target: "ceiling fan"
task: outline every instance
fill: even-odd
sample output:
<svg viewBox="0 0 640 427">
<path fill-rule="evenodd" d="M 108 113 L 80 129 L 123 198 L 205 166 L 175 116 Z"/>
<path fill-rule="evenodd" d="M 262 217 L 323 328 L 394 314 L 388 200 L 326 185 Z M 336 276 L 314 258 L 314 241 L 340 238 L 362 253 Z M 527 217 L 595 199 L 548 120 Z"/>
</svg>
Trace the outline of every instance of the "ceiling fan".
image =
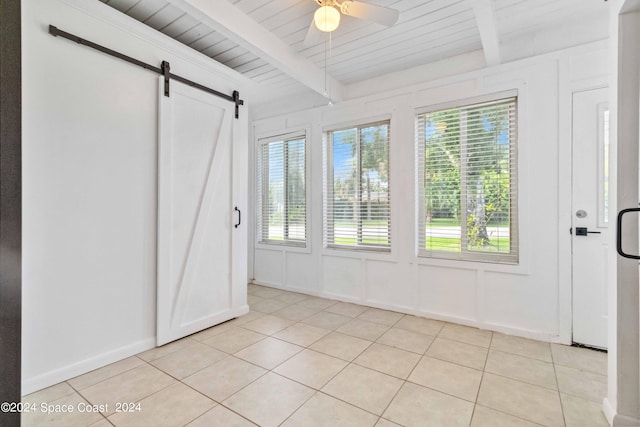
<svg viewBox="0 0 640 427">
<path fill-rule="evenodd" d="M 322 32 L 331 32 L 339 27 L 341 14 L 357 18 L 366 20 L 387 26 L 391 26 L 395 24 L 398 19 L 399 13 L 397 10 L 358 1 L 345 0 L 341 2 L 338 0 L 313 0 L 320 6 L 315 13 L 304 42 L 305 45 L 313 45 L 323 40 Z"/>
</svg>

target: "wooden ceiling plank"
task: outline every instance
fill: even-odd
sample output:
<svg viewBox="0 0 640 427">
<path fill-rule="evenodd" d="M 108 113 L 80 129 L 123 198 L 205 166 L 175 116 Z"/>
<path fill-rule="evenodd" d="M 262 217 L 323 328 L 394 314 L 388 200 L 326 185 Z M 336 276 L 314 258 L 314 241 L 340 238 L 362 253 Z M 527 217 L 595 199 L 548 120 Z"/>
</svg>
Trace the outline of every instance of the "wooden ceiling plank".
<svg viewBox="0 0 640 427">
<path fill-rule="evenodd" d="M 426 2 L 422 0 L 404 0 L 396 8 L 400 13 L 399 20 L 393 27 L 389 28 L 363 20 L 357 19 L 352 17 L 344 16 L 343 24 L 333 33 L 333 44 L 335 48 L 345 45 L 349 45 L 362 42 L 366 39 L 371 38 L 383 38 L 390 31 L 401 32 L 408 26 L 415 24 L 416 20 L 424 16 L 428 17 L 440 10 L 459 6 L 464 3 L 464 0 L 433 0 Z M 323 43 L 313 46 L 305 46 L 303 42 L 306 32 L 297 40 L 293 39 L 288 40 L 289 44 L 296 47 L 296 50 L 306 57 L 316 54 L 324 50 Z M 467 5 L 463 9 L 470 9 Z M 308 20 L 305 27 L 308 28 Z"/>
<path fill-rule="evenodd" d="M 247 50 L 239 46 L 236 46 L 232 48 L 218 54 L 212 57 L 213 59 L 226 65 L 230 67 L 231 66 L 227 65 L 230 61 L 239 56 L 249 53 Z"/>
<path fill-rule="evenodd" d="M 299 0 L 280 0 L 278 1 L 272 1 L 262 6 L 247 14 L 250 18 L 268 28 L 264 23 L 265 20 L 276 19 L 280 16 L 287 13 L 287 11 L 297 4 L 301 4 Z M 313 6 L 312 2 L 309 3 Z"/>
<path fill-rule="evenodd" d="M 385 58 L 382 61 L 378 58 L 371 56 L 363 58 L 358 58 L 351 61 L 346 61 L 340 64 L 330 64 L 329 70 L 334 73 L 342 79 L 344 71 L 354 70 L 357 75 L 357 71 L 369 67 L 383 67 L 389 65 L 398 67 L 397 60 L 407 56 L 411 56 L 415 58 L 424 58 L 432 49 L 436 49 L 455 43 L 459 40 L 475 40 L 478 47 L 482 46 L 477 35 L 477 31 L 475 28 L 456 32 L 452 35 L 448 35 L 440 39 L 416 39 L 413 46 L 406 46 L 403 48 L 396 47 L 396 48 L 391 47 L 380 52 L 380 58 Z"/>
<path fill-rule="evenodd" d="M 143 22 L 150 17 L 161 10 L 168 4 L 164 1 L 156 0 L 141 0 L 127 11 L 127 16 L 128 15 L 141 22 Z"/>
<path fill-rule="evenodd" d="M 233 41 L 223 38 L 222 40 L 206 48 L 201 51 L 205 55 L 213 58 L 214 57 L 222 54 L 234 48 L 239 46 Z"/>
<path fill-rule="evenodd" d="M 152 15 L 146 20 L 143 22 L 147 25 L 157 30 L 165 27 L 183 15 L 183 12 L 179 9 L 171 5 L 167 4 L 166 6 L 157 12 Z"/>
<path fill-rule="evenodd" d="M 282 74 L 282 71 L 278 69 L 274 68 L 273 68 L 269 70 L 253 77 L 253 81 L 254 80 L 258 82 L 261 82 L 274 77 L 275 76 Z"/>
<path fill-rule="evenodd" d="M 185 14 L 167 26 L 162 29 L 161 32 L 171 37 L 175 38 L 180 35 L 192 28 L 198 25 L 199 23 L 196 19 L 186 14 Z"/>
<path fill-rule="evenodd" d="M 462 54 L 481 50 L 482 47 L 479 41 L 473 41 L 476 39 L 467 39 L 451 45 L 443 46 L 442 48 L 430 50 L 428 55 L 417 58 L 411 55 L 404 58 L 399 58 L 392 63 L 386 64 L 379 68 L 373 67 L 369 67 L 362 71 L 354 78 L 347 73 L 339 77 L 347 84 L 359 82 L 397 71 L 401 69 L 407 69 Z"/>
<path fill-rule="evenodd" d="M 332 49 L 332 63 L 338 63 L 345 59 L 349 59 L 365 55 L 373 55 L 378 56 L 381 50 L 387 47 L 392 46 L 401 48 L 410 47 L 419 51 L 420 47 L 415 41 L 417 37 L 422 39 L 434 38 L 441 39 L 448 36 L 452 32 L 472 28 L 477 33 L 472 10 L 468 10 L 455 15 L 450 15 L 445 19 L 440 19 L 430 23 L 421 25 L 412 25 L 411 28 L 405 28 L 402 32 L 393 34 L 371 43 L 354 45 L 350 50 L 347 46 Z M 324 51 L 317 55 L 307 58 L 318 64 L 324 62 Z M 411 39 L 411 43 L 406 42 Z"/>
<path fill-rule="evenodd" d="M 199 51 L 202 51 L 226 39 L 222 34 L 211 30 L 211 32 L 191 42 L 189 45 L 192 48 Z M 203 23 L 199 25 L 204 25 Z"/>
<path fill-rule="evenodd" d="M 203 24 L 198 24 L 176 37 L 177 40 L 191 47 L 191 44 L 197 40 L 199 40 L 213 33 L 213 30 Z"/>
<path fill-rule="evenodd" d="M 124 13 L 136 4 L 139 0 L 109 0 L 107 4 L 112 7 Z"/>
<path fill-rule="evenodd" d="M 260 24 L 270 31 L 278 35 L 276 29 L 285 25 L 295 24 L 297 26 L 303 25 L 303 26 L 308 29 L 309 23 L 318 7 L 313 1 L 301 2 L 297 1 L 295 4 L 289 6 L 285 9 L 274 15 L 260 21 Z M 253 18 L 253 14 L 249 16 Z"/>
<path fill-rule="evenodd" d="M 246 14 L 249 14 L 255 10 L 270 2 L 273 2 L 273 0 L 240 0 L 234 2 L 234 6 L 241 10 Z"/>
<path fill-rule="evenodd" d="M 250 61 L 241 64 L 234 68 L 237 72 L 244 74 L 251 71 L 263 66 L 268 63 L 263 60 L 260 58 L 255 58 Z"/>
<path fill-rule="evenodd" d="M 410 15 L 400 14 L 400 21 L 391 28 L 375 27 L 369 25 L 359 26 L 357 30 L 351 32 L 344 36 L 339 33 L 333 38 L 333 45 L 332 52 L 334 56 L 372 46 L 374 50 L 377 43 L 384 42 L 391 38 L 404 41 L 411 40 L 406 37 L 407 32 L 416 29 L 420 31 L 428 31 L 439 22 L 448 20 L 462 13 L 471 13 L 471 7 L 464 1 L 436 0 L 422 7 L 412 9 Z M 300 51 L 306 58 L 313 60 L 324 56 L 324 45 L 322 44 Z M 345 25 L 345 29 L 349 29 L 349 26 Z"/>
<path fill-rule="evenodd" d="M 267 62 L 266 64 L 258 67 L 254 69 L 248 71 L 244 73 L 246 77 L 252 78 L 252 79 L 261 75 L 272 71 L 277 69 Z"/>
<path fill-rule="evenodd" d="M 330 76 L 326 76 L 324 71 L 311 62 L 297 54 L 278 37 L 263 27 L 235 6 L 227 1 L 191 0 L 170 0 L 170 3 L 212 28 L 255 55 L 270 62 L 279 69 L 318 93 L 323 94 L 325 90 L 325 78 L 329 81 L 334 99 L 341 100 L 343 90 L 341 84 Z"/>
</svg>

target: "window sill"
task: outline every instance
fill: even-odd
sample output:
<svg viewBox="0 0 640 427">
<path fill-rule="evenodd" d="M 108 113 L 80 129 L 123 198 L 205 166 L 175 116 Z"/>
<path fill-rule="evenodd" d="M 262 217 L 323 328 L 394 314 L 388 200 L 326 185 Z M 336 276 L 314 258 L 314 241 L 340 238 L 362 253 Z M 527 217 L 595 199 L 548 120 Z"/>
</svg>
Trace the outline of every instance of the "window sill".
<svg viewBox="0 0 640 427">
<path fill-rule="evenodd" d="M 299 244 L 288 242 L 269 241 L 271 242 L 255 242 L 255 249 L 277 251 L 290 252 L 307 253 L 311 253 L 310 241 L 307 241 Z"/>
</svg>

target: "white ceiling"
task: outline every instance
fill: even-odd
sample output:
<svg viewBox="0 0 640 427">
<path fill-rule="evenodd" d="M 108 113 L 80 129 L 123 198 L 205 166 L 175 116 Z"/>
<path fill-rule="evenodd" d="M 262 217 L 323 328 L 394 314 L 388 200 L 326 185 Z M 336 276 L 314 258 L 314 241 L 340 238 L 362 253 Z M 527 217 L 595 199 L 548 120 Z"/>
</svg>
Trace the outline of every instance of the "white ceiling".
<svg viewBox="0 0 640 427">
<path fill-rule="evenodd" d="M 345 16 L 337 30 L 331 34 L 331 55 L 326 55 L 329 40 L 307 47 L 303 42 L 317 4 L 312 0 L 100 0 L 108 5 L 253 79 L 264 93 L 288 94 L 311 90 L 321 93 L 325 87 L 325 65 L 334 98 L 340 99 L 340 91 L 348 85 L 447 58 L 484 49 L 489 65 L 543 52 L 535 43 L 539 34 L 545 32 L 556 35 L 551 42 L 546 38 L 544 50 L 553 50 L 604 38 L 602 27 L 606 28 L 608 5 L 604 0 L 362 0 L 370 3 L 397 9 L 400 13 L 398 22 L 391 28 Z M 517 45 L 504 48 L 518 40 L 526 49 Z"/>
</svg>

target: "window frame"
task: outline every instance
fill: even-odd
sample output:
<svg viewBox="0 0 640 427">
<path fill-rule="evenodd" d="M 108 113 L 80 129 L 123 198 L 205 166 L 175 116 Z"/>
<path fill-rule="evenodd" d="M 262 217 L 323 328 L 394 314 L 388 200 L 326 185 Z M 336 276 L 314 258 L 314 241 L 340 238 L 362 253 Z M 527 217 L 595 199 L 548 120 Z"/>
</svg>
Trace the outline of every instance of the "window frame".
<svg viewBox="0 0 640 427">
<path fill-rule="evenodd" d="M 415 161 L 416 215 L 416 256 L 421 259 L 440 259 L 458 261 L 479 262 L 506 265 L 519 265 L 521 252 L 519 230 L 521 219 L 519 212 L 519 193 L 520 181 L 518 176 L 519 168 L 519 135 L 521 108 L 521 102 L 518 89 L 513 89 L 479 96 L 464 98 L 414 109 L 415 141 Z M 473 251 L 461 246 L 460 251 L 452 251 L 426 249 L 425 197 L 424 167 L 425 157 L 425 148 L 421 149 L 420 144 L 425 144 L 424 138 L 420 141 L 419 123 L 421 115 L 452 109 L 461 109 L 480 106 L 485 103 L 491 103 L 504 101 L 513 98 L 515 103 L 514 136 L 515 141 L 510 141 L 509 152 L 513 158 L 510 162 L 509 176 L 510 210 L 509 226 L 510 240 L 510 253 Z M 465 183 L 460 177 L 460 212 L 465 214 L 461 221 L 461 234 L 467 232 Z M 461 147 L 461 158 L 466 147 Z M 425 230 L 421 231 L 422 226 Z"/>
<path fill-rule="evenodd" d="M 391 174 L 391 126 L 393 121 L 390 115 L 386 115 L 367 120 L 357 120 L 323 128 L 323 150 L 324 154 L 323 177 L 323 245 L 324 249 L 336 250 L 372 252 L 388 254 L 392 252 L 392 231 Z M 329 215 L 329 211 L 333 211 L 333 200 L 329 200 L 329 194 L 333 195 L 334 176 L 333 171 L 333 133 L 356 128 L 357 144 L 355 157 L 357 166 L 358 185 L 356 191 L 360 203 L 362 203 L 362 174 L 360 129 L 383 124 L 387 125 L 387 143 L 388 193 L 389 205 L 388 216 L 387 245 L 362 244 L 362 219 L 358 219 L 356 237 L 360 243 L 354 245 L 338 244 L 329 241 L 329 230 L 333 228 L 335 222 L 334 215 Z"/>
<path fill-rule="evenodd" d="M 256 246 L 290 248 L 296 250 L 308 250 L 310 246 L 310 185 L 309 181 L 310 171 L 310 162 L 308 138 L 309 133 L 307 129 L 302 129 L 274 135 L 272 134 L 256 138 L 255 177 L 255 181 L 256 191 L 255 195 L 256 213 L 256 233 L 255 242 Z M 283 142 L 285 152 L 287 148 L 286 142 L 300 140 L 304 140 L 304 180 L 305 212 L 305 221 L 304 225 L 305 235 L 305 240 L 279 240 L 263 238 L 263 230 L 261 226 L 264 222 L 265 210 L 265 199 L 264 186 L 268 184 L 268 167 L 264 167 L 264 162 L 261 169 L 263 146 L 273 143 Z M 287 198 L 287 187 L 286 183 L 288 174 L 286 165 L 283 164 L 283 197 Z M 286 233 L 286 225 L 287 221 L 283 221 L 283 234 Z M 283 210 L 288 211 L 287 202 Z M 259 186 L 262 181 L 262 188 Z"/>
</svg>

